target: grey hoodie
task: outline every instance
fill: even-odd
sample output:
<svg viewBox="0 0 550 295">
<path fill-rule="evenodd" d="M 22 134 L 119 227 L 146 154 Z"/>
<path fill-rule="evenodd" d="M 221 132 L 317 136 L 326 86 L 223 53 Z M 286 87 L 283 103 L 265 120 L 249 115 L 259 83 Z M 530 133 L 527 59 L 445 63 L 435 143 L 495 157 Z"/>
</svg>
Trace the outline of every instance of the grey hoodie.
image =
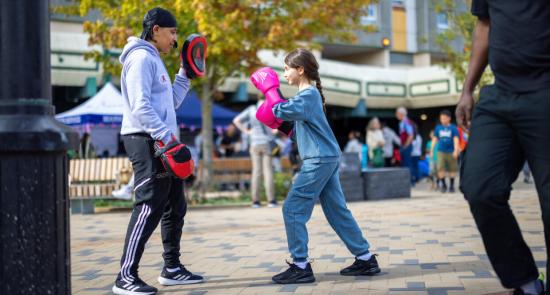
<svg viewBox="0 0 550 295">
<path fill-rule="evenodd" d="M 144 132 L 150 134 L 153 139 L 167 143 L 172 135 L 179 137 L 178 126 L 177 126 L 175 110 L 183 101 L 189 89 L 189 81 L 183 69 L 179 70 L 172 85 L 166 69 L 157 49 L 147 41 L 134 37 L 130 37 L 120 57 L 120 61 L 123 65 L 121 77 L 121 86 L 124 102 L 123 117 L 121 131 L 121 135 Z"/>
</svg>

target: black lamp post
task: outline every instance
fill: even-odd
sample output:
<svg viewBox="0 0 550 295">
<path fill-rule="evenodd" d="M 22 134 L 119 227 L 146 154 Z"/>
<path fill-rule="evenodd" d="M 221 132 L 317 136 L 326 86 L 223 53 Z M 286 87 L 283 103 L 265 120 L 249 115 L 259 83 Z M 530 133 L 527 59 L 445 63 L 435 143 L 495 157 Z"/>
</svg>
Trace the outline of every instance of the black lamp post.
<svg viewBox="0 0 550 295">
<path fill-rule="evenodd" d="M 68 164 L 66 150 L 77 145 L 77 135 L 67 127 L 57 122 L 53 116 L 54 112 L 51 102 L 49 0 L 7 0 L 0 2 L 0 294 L 46 294 L 59 295 L 70 294 L 70 266 L 68 196 Z"/>
</svg>

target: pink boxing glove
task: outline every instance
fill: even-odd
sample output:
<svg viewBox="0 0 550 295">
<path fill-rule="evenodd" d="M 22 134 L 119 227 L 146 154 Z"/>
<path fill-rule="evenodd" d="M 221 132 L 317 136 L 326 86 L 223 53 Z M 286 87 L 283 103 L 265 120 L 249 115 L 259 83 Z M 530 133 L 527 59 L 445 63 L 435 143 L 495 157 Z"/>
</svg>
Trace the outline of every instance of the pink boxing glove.
<svg viewBox="0 0 550 295">
<path fill-rule="evenodd" d="M 265 125 L 273 129 L 277 129 L 285 134 L 290 135 L 294 126 L 294 122 L 286 122 L 274 116 L 272 109 L 274 105 L 286 101 L 280 91 L 280 83 L 276 72 L 272 69 L 268 67 L 265 67 L 258 70 L 251 75 L 250 79 L 254 86 L 263 93 L 266 99 L 258 108 L 256 114 L 256 118 Z"/>
</svg>

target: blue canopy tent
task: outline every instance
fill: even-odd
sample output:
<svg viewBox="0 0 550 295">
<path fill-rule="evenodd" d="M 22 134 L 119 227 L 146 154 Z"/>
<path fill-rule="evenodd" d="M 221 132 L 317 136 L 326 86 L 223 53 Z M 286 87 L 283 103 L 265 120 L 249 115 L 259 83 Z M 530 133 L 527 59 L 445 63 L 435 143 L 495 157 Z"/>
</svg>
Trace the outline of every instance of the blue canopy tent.
<svg viewBox="0 0 550 295">
<path fill-rule="evenodd" d="M 184 101 L 176 111 L 177 121 L 180 127 L 196 128 L 200 128 L 202 124 L 201 108 L 202 104 L 200 99 L 195 91 L 190 91 Z M 213 127 L 217 129 L 224 128 L 231 123 L 233 119 L 238 113 L 213 103 L 212 109 Z"/>
</svg>

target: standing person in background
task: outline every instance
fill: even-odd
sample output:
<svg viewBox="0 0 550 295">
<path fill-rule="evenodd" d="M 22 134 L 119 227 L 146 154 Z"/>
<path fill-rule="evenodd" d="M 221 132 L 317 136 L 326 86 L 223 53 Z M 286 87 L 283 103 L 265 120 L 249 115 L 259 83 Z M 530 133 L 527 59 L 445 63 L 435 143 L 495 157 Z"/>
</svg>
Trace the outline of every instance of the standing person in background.
<svg viewBox="0 0 550 295">
<path fill-rule="evenodd" d="M 263 174 L 264 185 L 268 201 L 268 207 L 276 207 L 277 203 L 275 199 L 274 186 L 271 142 L 274 142 L 274 136 L 271 131 L 261 124 L 256 118 L 256 113 L 258 106 L 264 102 L 263 96 L 259 96 L 257 103 L 248 107 L 233 119 L 233 123 L 237 128 L 243 132 L 248 134 L 250 139 L 250 155 L 252 163 L 251 195 L 252 199 L 252 208 L 261 208 L 260 197 L 261 179 Z"/>
<path fill-rule="evenodd" d="M 415 185 L 420 179 L 419 163 L 421 155 L 422 155 L 422 138 L 420 134 L 418 132 L 418 127 L 415 123 L 414 126 L 414 139 L 412 143 L 412 147 L 411 158 L 413 171 L 412 173 L 414 178 L 413 181 L 413 185 Z"/>
<path fill-rule="evenodd" d="M 433 151 L 437 151 L 438 147 L 438 143 L 434 144 L 432 138 L 433 140 L 434 134 L 434 130 L 431 130 L 429 136 L 429 141 L 427 142 L 425 150 L 426 156 L 428 158 L 430 167 L 430 175 L 431 189 L 434 190 L 438 189 L 439 187 L 437 164 L 437 153 Z M 432 145 L 435 145 L 434 146 L 433 150 L 432 149 Z"/>
<path fill-rule="evenodd" d="M 468 143 L 469 133 L 469 132 L 460 127 L 457 127 L 457 128 L 459 135 L 459 153 L 458 158 L 459 172 L 460 170 L 460 165 L 461 167 L 463 157 Z"/>
<path fill-rule="evenodd" d="M 411 155 L 412 151 L 412 143 L 414 139 L 414 130 L 413 123 L 407 116 L 407 110 L 403 107 L 399 107 L 396 111 L 396 118 L 400 121 L 399 126 L 399 133 L 401 144 L 400 152 L 401 160 L 401 166 L 409 168 L 411 175 L 411 185 L 413 182 L 413 171 Z"/>
<path fill-rule="evenodd" d="M 390 128 L 382 121 L 382 131 L 384 139 L 384 149 L 383 147 L 384 153 L 385 167 L 389 167 L 394 166 L 395 162 L 394 155 L 394 146 L 400 146 L 401 142 L 399 137 L 394 130 Z"/>
<path fill-rule="evenodd" d="M 79 150 L 79 158 L 84 159 L 92 158 L 96 158 L 97 157 L 94 146 L 93 145 L 91 141 L 91 137 L 90 133 L 86 132 L 85 132 L 82 137 L 80 141 Z"/>
<path fill-rule="evenodd" d="M 219 145 L 219 150 L 222 157 L 232 157 L 240 150 L 241 140 L 241 136 L 239 132 L 234 124 L 229 124 L 226 131 L 225 131 L 220 139 Z"/>
<path fill-rule="evenodd" d="M 344 148 L 344 152 L 347 153 L 356 153 L 359 157 L 360 160 L 362 157 L 361 153 L 362 149 L 362 145 L 360 141 L 359 142 L 360 133 L 357 131 L 350 131 L 348 135 L 349 140 Z"/>
<path fill-rule="evenodd" d="M 456 174 L 458 170 L 459 136 L 457 127 L 451 123 L 451 113 L 447 110 L 440 111 L 440 123 L 442 124 L 436 126 L 432 140 L 432 153 L 437 152 L 438 164 L 437 162 L 439 183 L 441 188 L 441 192 L 444 193 L 448 190 L 451 194 L 455 192 L 454 183 Z M 446 173 L 450 179 L 450 185 L 448 189 L 445 179 Z M 438 144 L 438 150 L 434 149 L 436 144 Z"/>
<path fill-rule="evenodd" d="M 526 161 L 522 169 L 523 175 L 524 176 L 523 181 L 524 183 L 529 184 L 532 182 L 531 177 L 531 173 L 529 165 L 527 161 Z"/>
<path fill-rule="evenodd" d="M 385 161 L 385 152 L 384 154 L 385 141 L 384 136 L 379 119 L 377 117 L 373 117 L 369 122 L 367 126 L 366 133 L 366 140 L 371 167 L 384 167 Z"/>
</svg>

